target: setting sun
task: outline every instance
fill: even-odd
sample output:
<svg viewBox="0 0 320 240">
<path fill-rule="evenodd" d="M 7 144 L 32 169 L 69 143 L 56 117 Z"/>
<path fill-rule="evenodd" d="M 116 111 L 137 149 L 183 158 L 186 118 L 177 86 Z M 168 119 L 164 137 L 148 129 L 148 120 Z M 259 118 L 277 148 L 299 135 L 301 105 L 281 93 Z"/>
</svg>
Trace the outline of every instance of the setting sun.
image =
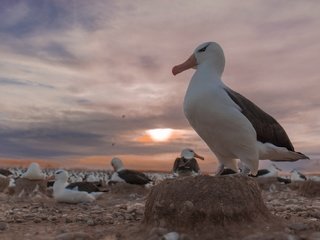
<svg viewBox="0 0 320 240">
<path fill-rule="evenodd" d="M 146 131 L 149 136 L 150 136 L 153 141 L 160 142 L 166 141 L 171 137 L 173 130 L 170 128 L 162 128 L 164 129 L 158 128 L 160 129 L 154 129 L 148 130 Z"/>
</svg>

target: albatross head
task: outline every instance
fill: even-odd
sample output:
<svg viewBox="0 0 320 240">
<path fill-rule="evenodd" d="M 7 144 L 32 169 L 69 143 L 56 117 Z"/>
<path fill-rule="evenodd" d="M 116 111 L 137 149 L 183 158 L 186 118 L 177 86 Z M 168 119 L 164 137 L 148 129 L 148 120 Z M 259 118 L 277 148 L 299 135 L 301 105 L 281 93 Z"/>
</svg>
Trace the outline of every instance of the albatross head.
<svg viewBox="0 0 320 240">
<path fill-rule="evenodd" d="M 200 45 L 196 48 L 194 52 L 186 61 L 181 64 L 177 65 L 173 67 L 172 72 L 175 76 L 176 75 L 188 69 L 193 68 L 197 68 L 202 65 L 206 65 L 211 68 L 215 70 L 220 76 L 223 73 L 225 65 L 225 59 L 223 51 L 219 44 L 215 42 L 207 42 Z"/>
<path fill-rule="evenodd" d="M 115 157 L 111 160 L 111 164 L 114 169 L 114 171 L 118 171 L 124 169 L 123 163 L 122 163 L 121 159 L 120 159 L 116 157 Z"/>
<path fill-rule="evenodd" d="M 183 149 L 181 153 L 181 157 L 185 158 L 185 159 L 189 160 L 193 158 L 197 158 L 203 160 L 204 160 L 204 157 L 201 156 L 194 152 L 192 149 L 186 148 L 187 149 Z"/>
<path fill-rule="evenodd" d="M 68 173 L 64 170 L 57 170 L 54 174 L 55 181 L 67 182 L 68 178 Z"/>
</svg>

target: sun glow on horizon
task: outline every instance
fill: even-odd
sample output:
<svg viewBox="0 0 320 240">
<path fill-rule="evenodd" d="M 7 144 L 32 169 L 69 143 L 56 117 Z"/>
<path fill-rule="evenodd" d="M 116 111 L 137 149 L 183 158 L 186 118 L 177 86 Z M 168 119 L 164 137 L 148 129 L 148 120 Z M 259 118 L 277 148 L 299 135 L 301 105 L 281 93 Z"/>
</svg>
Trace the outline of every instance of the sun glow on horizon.
<svg viewBox="0 0 320 240">
<path fill-rule="evenodd" d="M 157 129 L 151 129 L 146 131 L 149 136 L 150 136 L 153 141 L 158 142 L 163 142 L 169 140 L 172 135 L 173 131 L 173 129 L 169 128 L 159 128 Z"/>
</svg>

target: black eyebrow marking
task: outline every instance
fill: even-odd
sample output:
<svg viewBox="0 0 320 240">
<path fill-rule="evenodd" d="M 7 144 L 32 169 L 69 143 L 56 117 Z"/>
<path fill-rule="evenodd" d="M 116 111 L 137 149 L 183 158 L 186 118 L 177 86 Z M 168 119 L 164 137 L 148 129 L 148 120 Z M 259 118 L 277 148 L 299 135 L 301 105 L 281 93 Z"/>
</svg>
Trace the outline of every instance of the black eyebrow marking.
<svg viewBox="0 0 320 240">
<path fill-rule="evenodd" d="M 61 170 L 59 170 L 55 172 L 55 174 L 59 174 L 63 171 Z"/>
<path fill-rule="evenodd" d="M 206 49 L 210 44 L 211 43 L 208 44 L 202 48 L 197 51 L 199 52 L 204 52 Z"/>
</svg>

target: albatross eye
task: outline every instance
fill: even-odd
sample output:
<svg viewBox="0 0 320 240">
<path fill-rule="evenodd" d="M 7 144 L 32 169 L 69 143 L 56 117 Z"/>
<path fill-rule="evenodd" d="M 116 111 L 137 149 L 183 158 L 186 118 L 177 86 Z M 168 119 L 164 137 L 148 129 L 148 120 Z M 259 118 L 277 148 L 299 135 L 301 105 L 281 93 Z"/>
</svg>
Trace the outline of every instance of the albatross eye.
<svg viewBox="0 0 320 240">
<path fill-rule="evenodd" d="M 209 44 L 207 45 L 202 48 L 197 51 L 199 52 L 205 52 L 206 48 L 210 45 Z"/>
</svg>

